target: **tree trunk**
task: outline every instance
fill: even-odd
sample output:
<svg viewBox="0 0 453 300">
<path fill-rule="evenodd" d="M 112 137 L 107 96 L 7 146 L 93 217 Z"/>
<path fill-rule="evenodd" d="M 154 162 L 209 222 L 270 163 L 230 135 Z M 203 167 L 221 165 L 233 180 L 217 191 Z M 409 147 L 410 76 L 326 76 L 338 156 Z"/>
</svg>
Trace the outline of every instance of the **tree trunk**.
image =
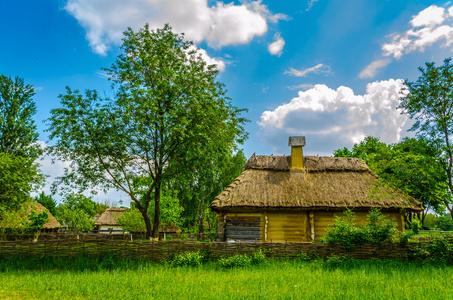
<svg viewBox="0 0 453 300">
<path fill-rule="evenodd" d="M 145 238 L 148 239 L 150 238 L 152 230 L 150 217 L 149 216 L 147 212 L 147 207 L 143 207 L 143 206 L 139 208 L 139 209 L 144 219 L 145 225 L 146 227 Z"/>
<path fill-rule="evenodd" d="M 154 200 L 155 202 L 155 211 L 154 222 L 153 227 L 152 236 L 154 239 L 158 239 L 159 237 L 160 216 L 160 200 L 161 188 L 160 183 L 156 183 L 155 188 Z"/>
<path fill-rule="evenodd" d="M 204 217 L 203 219 L 204 211 L 204 197 L 203 197 L 199 205 L 198 210 L 198 223 L 199 233 L 204 233 Z"/>
</svg>

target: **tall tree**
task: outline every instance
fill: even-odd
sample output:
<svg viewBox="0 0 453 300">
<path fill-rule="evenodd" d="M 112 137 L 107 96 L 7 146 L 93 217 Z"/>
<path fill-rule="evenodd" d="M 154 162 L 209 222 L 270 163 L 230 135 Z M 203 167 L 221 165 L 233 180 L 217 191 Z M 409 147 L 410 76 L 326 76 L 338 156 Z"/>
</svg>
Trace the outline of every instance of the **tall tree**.
<svg viewBox="0 0 453 300">
<path fill-rule="evenodd" d="M 129 28 L 124 34 L 122 53 L 107 71 L 113 84 L 115 99 L 103 99 L 94 91 L 86 91 L 84 96 L 68 88 L 66 95 L 60 95 L 62 108 L 51 110 L 52 116 L 49 120 L 50 139 L 57 139 L 52 152 L 61 158 L 73 162 L 73 167 L 61 178 L 65 182 L 84 187 L 100 186 L 122 190 L 129 195 L 142 215 L 145 222 L 147 234 L 157 239 L 160 221 L 160 202 L 162 185 L 179 174 L 192 173 L 202 157 L 216 157 L 233 149 L 247 137 L 243 126 L 246 120 L 239 115 L 244 110 L 234 107 L 225 93 L 224 85 L 216 81 L 217 71 L 214 65 L 207 65 L 192 42 L 185 42 L 182 35 L 174 34 L 169 26 L 153 31 L 147 25 L 136 32 Z M 148 211 L 150 201 L 154 201 L 155 217 L 152 227 Z"/>
<path fill-rule="evenodd" d="M 453 65 L 450 63 L 452 58 L 446 58 L 442 66 L 436 67 L 434 62 L 426 63 L 426 68 L 418 68 L 422 74 L 415 82 L 405 81 L 406 88 L 404 88 L 400 106 L 415 122 L 410 130 L 415 131 L 417 135 L 424 138 L 434 147 L 440 150 L 440 156 L 446 177 L 446 182 L 450 191 L 450 195 L 444 198 L 443 202 L 450 212 L 453 219 L 453 210 L 451 194 L 453 193 L 453 131 Z"/>
<path fill-rule="evenodd" d="M 346 148 L 334 151 L 334 156 L 339 157 L 355 157 L 363 159 L 374 172 L 388 184 L 401 190 L 410 196 L 420 201 L 426 209 L 430 208 L 439 213 L 445 209 L 443 199 L 449 199 L 450 195 L 448 187 L 446 183 L 446 178 L 442 163 L 439 159 L 440 152 L 437 148 L 433 147 L 425 139 L 405 139 L 399 143 L 387 145 L 374 137 L 366 137 L 363 141 L 357 144 L 350 150 Z M 420 217 L 423 223 L 425 214 L 423 213 Z"/>
<path fill-rule="evenodd" d="M 53 199 L 52 195 L 47 195 L 43 192 L 41 192 L 38 196 L 34 197 L 34 201 L 35 201 L 43 205 L 51 214 L 55 216 L 56 214 L 56 210 L 57 204 L 55 200 Z"/>
<path fill-rule="evenodd" d="M 36 159 L 42 152 L 41 148 L 36 144 L 38 136 L 37 129 L 32 116 L 36 113 L 36 106 L 32 98 L 34 94 L 34 88 L 30 85 L 26 85 L 23 79 L 16 77 L 14 80 L 4 75 L 0 75 L 0 209 L 7 210 L 18 210 L 25 201 L 30 200 L 30 192 L 40 186 L 43 182 L 44 178 L 39 172 L 38 166 L 35 162 Z"/>
<path fill-rule="evenodd" d="M 184 208 L 184 226 L 191 227 L 197 223 L 199 233 L 203 233 L 205 220 L 207 213 L 209 214 L 209 206 L 217 195 L 221 193 L 228 185 L 232 183 L 235 178 L 240 175 L 246 162 L 246 159 L 242 151 L 228 153 L 220 157 L 205 157 L 199 161 L 200 165 L 196 169 L 196 171 L 183 178 L 179 178 L 172 181 L 170 185 L 172 189 L 177 190 L 179 197 Z M 211 219 L 208 214 L 208 221 Z"/>
<path fill-rule="evenodd" d="M 31 85 L 25 84 L 23 79 L 17 77 L 13 79 L 0 74 L 0 152 L 7 153 L 18 156 L 36 158 L 43 152 L 37 143 L 38 137 L 37 128 L 34 122 L 33 117 L 36 112 L 36 105 L 32 98 L 35 94 L 34 89 Z"/>
</svg>

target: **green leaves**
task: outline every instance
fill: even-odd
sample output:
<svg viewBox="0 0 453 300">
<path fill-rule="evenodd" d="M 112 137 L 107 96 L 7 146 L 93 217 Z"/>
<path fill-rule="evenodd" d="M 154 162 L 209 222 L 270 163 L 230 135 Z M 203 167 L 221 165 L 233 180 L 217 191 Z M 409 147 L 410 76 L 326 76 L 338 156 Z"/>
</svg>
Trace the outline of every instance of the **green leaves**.
<svg viewBox="0 0 453 300">
<path fill-rule="evenodd" d="M 453 128 L 453 66 L 451 63 L 451 58 L 446 58 L 442 66 L 436 67 L 434 63 L 426 63 L 426 68 L 419 68 L 422 74 L 415 82 L 405 81 L 407 87 L 402 92 L 401 104 L 399 108 L 403 109 L 415 122 L 410 130 L 416 131 L 417 135 L 424 138 L 433 147 L 438 149 L 438 156 L 443 167 L 445 174 L 444 182 L 448 187 L 451 192 L 446 195 L 439 195 L 453 217 L 453 209 L 448 205 L 452 203 L 451 194 L 453 191 L 452 167 L 453 169 L 453 146 L 452 142 Z"/>
<path fill-rule="evenodd" d="M 38 137 L 37 128 L 32 117 L 36 112 L 36 105 L 32 98 L 35 94 L 34 89 L 31 85 L 26 85 L 22 78 L 16 77 L 15 80 L 0 74 L 0 152 L 25 157 L 37 158 L 42 152 L 41 148 L 37 143 Z"/>
<path fill-rule="evenodd" d="M 20 157 L 6 153 L 0 153 L 0 207 L 7 209 L 17 209 L 25 202 L 30 199 L 30 192 L 38 188 L 44 181 L 44 176 L 38 172 L 38 167 L 34 162 L 33 158 Z"/>
<path fill-rule="evenodd" d="M 451 195 L 447 183 L 447 179 L 442 160 L 440 159 L 442 152 L 426 140 L 422 138 L 418 139 L 405 139 L 399 143 L 387 145 L 374 137 L 366 137 L 363 141 L 355 145 L 351 151 L 346 148 L 334 151 L 334 156 L 355 157 L 363 159 L 372 170 L 389 185 L 403 191 L 406 194 L 422 202 L 425 208 L 430 208 L 439 212 L 445 209 L 444 200 L 450 201 Z"/>
<path fill-rule="evenodd" d="M 208 66 L 198 54 L 192 42 L 184 41 L 183 36 L 173 33 L 169 25 L 155 31 L 146 26 L 136 32 L 129 28 L 124 34 L 122 53 L 111 67 L 106 70 L 112 83 L 113 98 L 101 98 L 96 91 L 87 90 L 84 95 L 67 87 L 66 94 L 59 96 L 63 108 L 51 110 L 52 117 L 48 121 L 50 138 L 56 140 L 52 153 L 74 164 L 62 178 L 62 182 L 80 188 L 114 188 L 125 191 L 142 211 L 147 211 L 153 195 L 155 206 L 155 229 L 160 221 L 160 211 L 159 207 L 161 185 L 182 174 L 190 174 L 203 167 L 200 163 L 206 157 L 217 158 L 235 149 L 238 142 L 242 142 L 246 137 L 243 124 L 247 121 L 239 116 L 244 110 L 234 107 L 226 96 L 224 86 L 215 79 L 218 72 L 213 66 Z"/>
</svg>

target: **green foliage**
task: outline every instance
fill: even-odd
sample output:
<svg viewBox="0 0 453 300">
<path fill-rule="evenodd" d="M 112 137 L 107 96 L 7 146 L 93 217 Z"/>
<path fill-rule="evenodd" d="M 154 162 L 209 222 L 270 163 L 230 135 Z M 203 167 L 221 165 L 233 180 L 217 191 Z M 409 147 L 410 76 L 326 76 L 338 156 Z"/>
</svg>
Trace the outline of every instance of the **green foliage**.
<svg viewBox="0 0 453 300">
<path fill-rule="evenodd" d="M 446 214 L 443 215 L 439 217 L 438 225 L 439 229 L 443 230 L 444 231 L 453 231 L 453 221 L 450 215 Z"/>
<path fill-rule="evenodd" d="M 170 258 L 169 262 L 171 266 L 182 267 L 188 266 L 191 267 L 197 267 L 203 264 L 203 255 L 198 251 L 196 252 L 192 251 L 188 251 L 180 254 L 176 255 L 171 258 Z"/>
<path fill-rule="evenodd" d="M 131 205 L 130 209 L 122 213 L 120 217 L 117 220 L 119 224 L 121 224 L 123 230 L 129 232 L 142 232 L 146 231 L 146 228 L 144 220 L 142 215 L 135 205 Z"/>
<path fill-rule="evenodd" d="M 395 222 L 386 218 L 384 215 L 382 215 L 379 209 L 371 209 L 367 217 L 367 222 L 364 226 L 364 228 L 367 232 L 367 242 L 378 244 L 387 242 L 391 242 L 391 238 L 397 233 L 396 226 Z"/>
<path fill-rule="evenodd" d="M 251 257 L 250 257 L 245 254 L 237 254 L 229 257 L 221 258 L 217 262 L 220 267 L 228 269 L 229 268 L 236 268 L 241 267 L 250 266 L 252 261 Z"/>
<path fill-rule="evenodd" d="M 163 225 L 172 224 L 179 226 L 181 225 L 181 215 L 184 210 L 184 208 L 180 205 L 180 201 L 177 197 L 177 192 L 170 190 L 164 190 L 161 195 L 161 202 L 160 206 L 161 212 L 161 221 Z M 155 208 L 152 202 L 149 208 L 148 213 L 153 221 L 154 220 Z"/>
<path fill-rule="evenodd" d="M 384 215 L 382 215 L 379 209 L 372 209 L 367 217 L 367 222 L 362 225 L 356 225 L 356 217 L 353 211 L 348 209 L 344 212 L 345 216 L 341 217 L 336 216 L 334 223 L 328 226 L 326 233 L 321 239 L 323 242 L 330 243 L 340 243 L 346 251 L 352 251 L 363 244 L 368 243 L 381 244 L 387 242 L 392 242 L 392 237 L 396 234 L 395 223 L 391 220 L 387 220 Z"/>
<path fill-rule="evenodd" d="M 235 152 L 223 153 L 215 157 L 211 157 L 207 156 L 200 159 L 196 172 L 176 178 L 170 182 L 171 188 L 178 192 L 178 197 L 184 209 L 182 216 L 184 220 L 183 226 L 193 232 L 204 232 L 204 227 L 206 220 L 212 228 L 217 228 L 217 221 L 216 214 L 210 211 L 209 207 L 215 197 L 219 194 L 240 175 L 246 162 L 243 152 L 239 150 Z M 199 225 L 194 228 L 195 224 Z"/>
<path fill-rule="evenodd" d="M 26 233 L 27 229 L 26 225 L 28 221 L 29 209 L 28 205 L 23 204 L 19 207 L 14 209 L 7 209 L 0 206 L 0 233 L 10 232 L 18 234 Z"/>
<path fill-rule="evenodd" d="M 266 262 L 266 258 L 265 253 L 261 250 L 263 249 L 259 249 L 259 250 L 254 252 L 252 255 L 251 260 L 251 264 L 254 265 L 258 265 Z"/>
<path fill-rule="evenodd" d="M 349 210 L 344 211 L 345 216 L 341 217 L 335 216 L 335 222 L 329 226 L 326 230 L 326 234 L 320 239 L 324 242 L 329 243 L 338 243 L 342 245 L 348 251 L 353 251 L 357 247 L 367 242 L 367 232 L 363 230 L 363 227 L 356 226 L 356 217 L 353 211 Z"/>
<path fill-rule="evenodd" d="M 35 234 L 41 230 L 48 221 L 49 217 L 48 213 L 45 209 L 43 212 L 39 213 L 35 211 L 32 211 L 30 215 L 28 215 L 28 217 L 29 221 L 27 225 L 27 229 L 31 230 Z"/>
<path fill-rule="evenodd" d="M 326 259 L 322 265 L 325 269 L 329 270 L 333 270 L 343 266 L 348 259 L 347 257 L 339 255 L 340 256 L 334 255 L 332 255 Z"/>
<path fill-rule="evenodd" d="M 417 220 L 413 220 L 411 223 L 411 229 L 414 234 L 418 234 L 420 229 L 421 229 L 421 225 L 419 221 Z"/>
<path fill-rule="evenodd" d="M 57 204 L 56 202 L 51 195 L 47 195 L 43 192 L 41 192 L 38 196 L 34 197 L 34 201 L 35 201 L 43 205 L 51 214 L 55 216 L 56 214 L 56 210 Z"/>
<path fill-rule="evenodd" d="M 183 35 L 173 33 L 171 27 L 167 25 L 162 29 L 152 30 L 147 25 L 136 32 L 129 28 L 124 34 L 121 54 L 107 72 L 112 82 L 115 95 L 112 99 L 102 99 L 96 91 L 89 90 L 83 95 L 68 88 L 65 94 L 59 96 L 62 107 L 51 111 L 51 117 L 48 121 L 50 138 L 57 140 L 51 152 L 62 159 L 73 162 L 76 167 L 70 170 L 61 178 L 63 183 L 82 188 L 115 188 L 128 194 L 141 211 L 148 211 L 150 203 L 154 202 L 155 215 L 153 236 L 157 237 L 161 214 L 160 210 L 161 192 L 172 178 L 195 173 L 202 168 L 210 168 L 206 165 L 201 165 L 205 157 L 218 158 L 231 151 L 247 137 L 244 128 L 245 119 L 240 116 L 243 110 L 232 105 L 223 84 L 216 81 L 217 71 L 214 65 L 207 65 L 198 53 L 192 42 L 184 41 Z M 148 214 L 143 214 L 148 236 L 152 227 Z"/>
<path fill-rule="evenodd" d="M 414 248 L 410 254 L 409 258 L 413 260 L 421 260 L 431 262 L 441 262 L 445 263 L 449 265 L 453 265 L 453 245 L 452 241 L 442 236 L 433 238 L 430 243 L 423 244 L 418 246 Z"/>
<path fill-rule="evenodd" d="M 37 241 L 40 231 L 42 230 L 49 219 L 49 216 L 47 210 L 42 211 L 44 212 L 38 213 L 33 210 L 28 216 L 29 221 L 26 225 L 26 228 L 32 232 L 34 236 L 34 241 Z"/>
<path fill-rule="evenodd" d="M 163 225 L 175 224 L 175 225 L 179 226 L 181 221 L 181 214 L 184 208 L 179 204 L 179 200 L 176 196 L 176 192 L 170 191 L 163 191 L 161 199 L 161 219 Z M 146 226 L 142 214 L 134 204 L 131 204 L 131 208 L 128 210 L 122 213 L 118 220 L 119 224 L 123 225 L 123 230 L 131 232 L 146 232 Z M 150 205 L 148 209 L 148 214 L 151 220 L 154 220 L 154 205 Z"/>
<path fill-rule="evenodd" d="M 430 208 L 438 212 L 445 210 L 445 203 L 444 199 L 451 199 L 451 194 L 447 185 L 446 174 L 442 162 L 440 159 L 442 153 L 437 147 L 424 138 L 414 139 L 407 138 L 399 143 L 387 145 L 374 137 L 367 137 L 361 142 L 354 145 L 351 151 L 346 148 L 337 150 L 333 153 L 337 157 L 355 157 L 363 159 L 367 164 L 379 177 L 383 179 L 385 184 L 398 189 L 421 202 L 426 209 Z"/>
<path fill-rule="evenodd" d="M 94 221 L 89 214 L 85 211 L 79 208 L 73 207 L 67 205 L 63 205 L 58 207 L 58 213 L 56 217 L 59 222 L 65 225 L 67 225 L 69 230 L 74 231 L 88 231 L 92 229 L 94 225 Z"/>
<path fill-rule="evenodd" d="M 452 142 L 453 130 L 453 66 L 451 63 L 451 58 L 446 58 L 442 66 L 436 67 L 434 63 L 426 63 L 426 68 L 419 67 L 421 74 L 416 82 L 405 81 L 406 87 L 402 92 L 406 95 L 401 98 L 400 107 L 408 114 L 410 118 L 416 120 L 410 130 L 416 131 L 417 136 L 424 137 L 433 148 L 438 149 L 439 157 L 439 161 L 443 168 L 444 177 L 441 183 L 448 186 L 450 192 L 444 198 L 440 198 L 453 216 L 452 200 L 451 194 L 453 193 L 452 171 L 453 165 L 453 146 Z"/>
<path fill-rule="evenodd" d="M 13 79 L 0 74 L 0 153 L 7 153 L 11 155 L 36 159 L 42 153 L 42 149 L 37 143 L 38 137 L 37 128 L 34 122 L 33 117 L 36 112 L 36 105 L 32 98 L 35 94 L 34 89 L 31 85 L 26 85 L 22 78 L 17 77 Z"/>
<path fill-rule="evenodd" d="M 2 207 L 6 210 L 14 210 L 20 208 L 25 202 L 30 200 L 30 192 L 40 187 L 44 181 L 44 177 L 38 172 L 38 166 L 34 163 L 34 159 L 16 156 L 6 153 L 0 153 L 0 207 Z"/>
<path fill-rule="evenodd" d="M 91 217 L 95 216 L 96 212 L 96 208 L 98 204 L 95 202 L 89 197 L 84 196 L 83 194 L 75 193 L 67 193 L 63 198 L 62 203 L 58 208 L 58 210 L 63 209 L 69 208 L 72 209 L 80 210 L 84 212 L 90 217 Z"/>
</svg>

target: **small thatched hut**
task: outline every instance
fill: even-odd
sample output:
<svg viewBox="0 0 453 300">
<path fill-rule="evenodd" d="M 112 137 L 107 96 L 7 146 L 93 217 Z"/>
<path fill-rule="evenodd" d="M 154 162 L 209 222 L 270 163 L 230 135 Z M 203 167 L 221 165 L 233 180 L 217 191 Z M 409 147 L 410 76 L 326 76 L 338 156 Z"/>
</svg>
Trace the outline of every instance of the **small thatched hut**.
<svg viewBox="0 0 453 300">
<path fill-rule="evenodd" d="M 95 230 L 99 232 L 107 232 L 111 233 L 118 232 L 122 232 L 122 227 L 117 221 L 123 212 L 127 210 L 127 208 L 107 208 L 95 221 Z"/>
<path fill-rule="evenodd" d="M 315 240 L 324 234 L 328 225 L 333 223 L 335 215 L 340 216 L 346 208 L 353 209 L 356 213 L 358 223 L 364 221 L 370 209 L 379 207 L 383 213 L 395 221 L 399 230 L 404 230 L 403 212 L 418 212 L 423 210 L 421 203 L 396 191 L 385 188 L 377 181 L 377 177 L 362 160 L 353 158 L 343 158 L 303 156 L 302 148 L 305 144 L 305 137 L 290 138 L 291 156 L 252 156 L 245 165 L 245 169 L 239 177 L 219 195 L 215 198 L 210 209 L 218 213 L 220 237 L 225 241 L 231 240 L 277 242 L 295 242 Z"/>
<path fill-rule="evenodd" d="M 40 231 L 45 232 L 56 232 L 61 226 L 61 225 L 51 213 L 47 210 L 48 216 L 49 216 L 49 220 L 45 223 L 43 229 Z M 33 208 L 35 209 L 37 213 L 42 213 L 42 212 L 47 209 L 41 204 L 37 202 L 29 202 L 30 212 Z"/>
</svg>

